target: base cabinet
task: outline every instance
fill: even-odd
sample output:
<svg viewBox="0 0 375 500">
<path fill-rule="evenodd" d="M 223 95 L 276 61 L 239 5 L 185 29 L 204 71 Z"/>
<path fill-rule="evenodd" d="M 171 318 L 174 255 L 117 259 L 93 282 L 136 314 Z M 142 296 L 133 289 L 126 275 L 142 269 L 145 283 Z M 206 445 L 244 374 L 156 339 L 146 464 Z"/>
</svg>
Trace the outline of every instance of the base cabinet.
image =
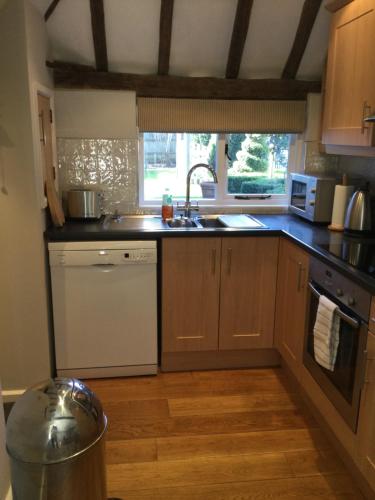
<svg viewBox="0 0 375 500">
<path fill-rule="evenodd" d="M 308 254 L 296 245 L 286 240 L 282 239 L 280 245 L 278 270 L 276 308 L 275 331 L 275 344 L 284 360 L 294 375 L 299 378 L 301 373 L 306 316 L 307 298 L 307 287 L 309 258 Z"/>
<path fill-rule="evenodd" d="M 162 351 L 169 353 L 200 351 L 214 351 L 273 348 L 274 311 L 275 305 L 278 250 L 279 238 L 274 237 L 198 238 L 164 238 L 162 244 Z"/>
<path fill-rule="evenodd" d="M 367 361 L 364 382 L 364 386 L 362 392 L 361 404 L 359 417 L 358 436 L 358 458 L 360 469 L 375 492 L 375 335 L 369 332 L 367 346 Z"/>
</svg>

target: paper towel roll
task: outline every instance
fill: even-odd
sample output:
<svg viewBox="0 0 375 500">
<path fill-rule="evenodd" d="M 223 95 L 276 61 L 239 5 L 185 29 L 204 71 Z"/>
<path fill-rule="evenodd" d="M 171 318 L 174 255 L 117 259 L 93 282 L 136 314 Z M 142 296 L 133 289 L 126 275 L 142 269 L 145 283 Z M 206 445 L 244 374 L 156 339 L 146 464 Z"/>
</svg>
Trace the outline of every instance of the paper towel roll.
<svg viewBox="0 0 375 500">
<path fill-rule="evenodd" d="M 332 221 L 329 229 L 338 231 L 342 231 L 344 228 L 344 222 L 346 209 L 350 198 L 353 192 L 354 188 L 353 186 L 341 185 L 336 185 L 335 188 L 333 208 L 332 215 Z"/>
</svg>

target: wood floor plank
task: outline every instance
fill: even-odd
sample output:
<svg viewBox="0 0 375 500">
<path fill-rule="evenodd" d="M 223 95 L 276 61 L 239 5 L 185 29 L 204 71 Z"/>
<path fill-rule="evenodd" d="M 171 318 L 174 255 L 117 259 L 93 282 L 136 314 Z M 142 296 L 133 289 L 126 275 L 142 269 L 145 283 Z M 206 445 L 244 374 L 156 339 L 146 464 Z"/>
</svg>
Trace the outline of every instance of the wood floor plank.
<svg viewBox="0 0 375 500">
<path fill-rule="evenodd" d="M 310 450 L 302 452 L 298 451 L 289 452 L 285 452 L 286 458 L 292 469 L 295 476 L 306 476 L 324 474 L 330 474 L 334 473 L 345 472 L 345 467 L 342 462 L 334 451 L 329 449 L 327 450 Z"/>
<path fill-rule="evenodd" d="M 320 476 L 315 477 L 313 482 L 308 478 L 289 478 L 235 483 L 177 487 L 173 488 L 157 488 L 144 490 L 128 491 L 124 485 L 115 488 L 111 486 L 109 493 L 114 496 L 121 497 L 128 500 L 246 500 L 359 500 L 363 498 L 347 475 L 333 475 L 328 477 Z"/>
<path fill-rule="evenodd" d="M 229 483 L 250 480 L 289 477 L 293 475 L 283 453 L 269 453 L 267 454 L 220 457 L 213 457 L 171 461 L 162 461 L 134 464 L 109 465 L 107 469 L 108 477 L 112 489 L 116 490 L 124 484 L 128 490 L 136 490 L 182 486 L 221 483 Z"/>
<path fill-rule="evenodd" d="M 286 409 L 297 409 L 297 403 L 300 403 L 300 398 L 294 394 L 284 392 L 278 393 L 268 393 L 260 394 L 256 393 L 251 395 L 244 394 L 240 395 L 228 396 L 204 397 L 169 399 L 168 404 L 171 417 L 172 416 L 202 415 L 228 413 L 252 411 L 252 410 L 263 411 Z"/>
<path fill-rule="evenodd" d="M 158 438 L 156 439 L 158 460 L 176 460 L 209 456 L 234 455 L 275 452 L 310 450 L 323 450 L 330 449 L 330 445 L 322 431 L 319 429 L 295 429 L 289 430 L 242 433 L 223 435 L 223 434 L 198 436 Z"/>
<path fill-rule="evenodd" d="M 155 439 L 139 439 L 135 440 L 128 440 L 124 441 L 120 440 L 114 441 L 106 441 L 106 464 L 115 464 L 139 462 L 149 462 L 157 460 L 157 445 Z"/>
<path fill-rule="evenodd" d="M 222 434 L 268 430 L 311 428 L 317 427 L 315 420 L 311 415 L 299 410 L 281 410 L 277 411 L 265 411 L 221 414 L 216 415 L 177 417 L 160 419 L 127 419 L 113 413 L 111 416 L 112 422 L 108 430 L 108 439 L 112 440 L 119 439 L 133 439 L 174 436 L 181 436 L 215 434 Z"/>
<path fill-rule="evenodd" d="M 110 416 L 114 415 L 118 418 L 128 419 L 133 420 L 138 418 L 147 419 L 158 419 L 168 417 L 170 417 L 168 401 L 167 399 L 155 399 L 153 400 L 146 400 L 110 401 L 105 401 L 103 404 L 103 408 L 105 413 Z M 111 422 L 109 422 L 110 426 Z"/>
</svg>

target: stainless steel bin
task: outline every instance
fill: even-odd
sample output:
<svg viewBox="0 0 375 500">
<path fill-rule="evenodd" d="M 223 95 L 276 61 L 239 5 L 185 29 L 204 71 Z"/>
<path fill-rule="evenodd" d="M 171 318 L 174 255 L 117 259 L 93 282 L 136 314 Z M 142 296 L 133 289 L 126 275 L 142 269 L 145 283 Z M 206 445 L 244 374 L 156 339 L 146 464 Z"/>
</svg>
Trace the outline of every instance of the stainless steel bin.
<svg viewBox="0 0 375 500">
<path fill-rule="evenodd" d="M 56 378 L 45 381 L 30 388 L 15 403 L 8 418 L 7 429 L 7 450 L 11 460 L 11 475 L 14 500 L 106 500 L 106 477 L 105 470 L 104 435 L 108 424 L 99 401 L 93 392 L 79 380 L 68 378 Z"/>
</svg>

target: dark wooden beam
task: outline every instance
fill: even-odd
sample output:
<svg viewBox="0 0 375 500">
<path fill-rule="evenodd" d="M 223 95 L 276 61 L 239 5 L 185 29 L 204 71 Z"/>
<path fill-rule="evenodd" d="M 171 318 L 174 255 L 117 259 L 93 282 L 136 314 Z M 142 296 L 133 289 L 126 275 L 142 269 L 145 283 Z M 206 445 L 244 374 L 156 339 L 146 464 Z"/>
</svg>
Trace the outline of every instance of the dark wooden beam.
<svg viewBox="0 0 375 500">
<path fill-rule="evenodd" d="M 55 87 L 60 88 L 88 89 L 131 90 L 136 92 L 138 96 L 150 97 L 221 99 L 260 99 L 305 100 L 308 92 L 320 92 L 322 83 L 308 81 L 268 79 L 231 79 L 204 77 L 186 77 L 151 75 L 143 75 L 90 71 L 76 71 L 60 69 L 54 69 L 54 77 Z"/>
<path fill-rule="evenodd" d="M 330 12 L 335 12 L 346 5 L 352 2 L 354 0 L 333 0 L 331 1 L 325 5 L 325 9 L 326 9 Z"/>
<path fill-rule="evenodd" d="M 246 40 L 248 30 L 251 11 L 252 10 L 253 0 L 238 0 L 231 41 L 226 70 L 226 78 L 230 79 L 238 77 L 244 47 Z"/>
<path fill-rule="evenodd" d="M 91 20 L 92 26 L 92 30 L 95 54 L 96 65 L 97 71 L 108 71 L 108 65 L 107 50 L 106 39 L 105 26 L 104 9 L 103 0 L 90 0 Z"/>
<path fill-rule="evenodd" d="M 158 75 L 168 75 L 169 71 L 170 49 L 171 45 L 172 25 L 173 14 L 174 0 L 161 0 L 160 20 L 159 33 L 159 44 L 158 67 Z"/>
<path fill-rule="evenodd" d="M 58 69 L 66 71 L 81 71 L 79 72 L 88 71 L 96 71 L 96 68 L 93 66 L 82 64 L 74 63 L 63 61 L 50 61 L 46 60 L 46 66 L 49 68 L 54 69 Z"/>
<path fill-rule="evenodd" d="M 296 34 L 292 48 L 282 74 L 282 78 L 291 79 L 295 78 L 301 61 L 309 39 L 314 23 L 322 2 L 322 0 L 305 0 Z"/>
<path fill-rule="evenodd" d="M 47 9 L 44 15 L 44 20 L 47 21 L 51 15 L 52 15 L 58 4 L 60 0 L 53 0 Z"/>
</svg>

